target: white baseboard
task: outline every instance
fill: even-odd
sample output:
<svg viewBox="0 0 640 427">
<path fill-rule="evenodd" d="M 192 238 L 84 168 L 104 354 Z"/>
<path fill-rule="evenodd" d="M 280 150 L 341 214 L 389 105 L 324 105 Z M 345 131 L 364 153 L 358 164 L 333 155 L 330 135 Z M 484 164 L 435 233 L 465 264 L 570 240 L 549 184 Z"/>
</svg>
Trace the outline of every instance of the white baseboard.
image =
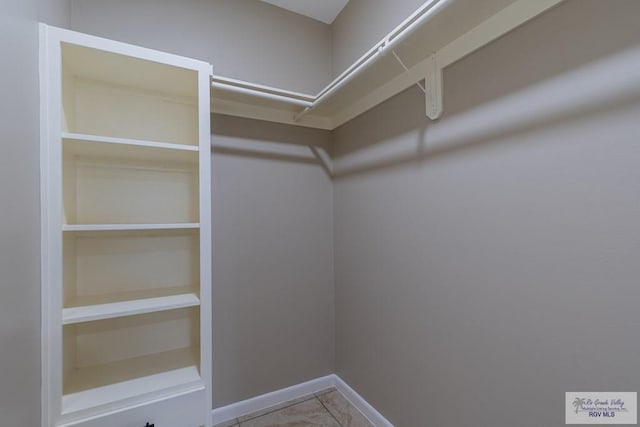
<svg viewBox="0 0 640 427">
<path fill-rule="evenodd" d="M 329 388 L 334 387 L 375 426 L 378 427 L 393 427 L 393 425 L 362 397 L 340 378 L 334 374 L 319 378 L 242 401 L 218 408 L 213 410 L 213 425 L 229 421 L 239 417 L 293 400 L 310 395 Z"/>
<path fill-rule="evenodd" d="M 334 386 L 334 381 L 333 374 L 323 377 L 278 390 L 219 408 L 213 409 L 213 425 L 221 423 L 258 411 L 315 393 Z"/>
<path fill-rule="evenodd" d="M 390 422 L 360 395 L 338 376 L 334 374 L 334 387 L 356 408 L 376 427 L 394 427 L 392 423 Z"/>
</svg>

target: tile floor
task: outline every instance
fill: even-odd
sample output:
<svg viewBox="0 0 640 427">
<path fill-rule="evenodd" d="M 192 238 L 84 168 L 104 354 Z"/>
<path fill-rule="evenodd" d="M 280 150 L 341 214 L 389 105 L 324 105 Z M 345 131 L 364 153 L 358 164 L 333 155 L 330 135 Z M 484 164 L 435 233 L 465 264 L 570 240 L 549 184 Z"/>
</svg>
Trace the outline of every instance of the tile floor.
<svg viewBox="0 0 640 427">
<path fill-rule="evenodd" d="M 298 399 L 220 424 L 213 427 L 274 427 L 278 426 L 287 427 L 319 426 L 326 427 L 374 427 L 371 423 L 335 389 L 331 388 L 315 394 Z"/>
</svg>

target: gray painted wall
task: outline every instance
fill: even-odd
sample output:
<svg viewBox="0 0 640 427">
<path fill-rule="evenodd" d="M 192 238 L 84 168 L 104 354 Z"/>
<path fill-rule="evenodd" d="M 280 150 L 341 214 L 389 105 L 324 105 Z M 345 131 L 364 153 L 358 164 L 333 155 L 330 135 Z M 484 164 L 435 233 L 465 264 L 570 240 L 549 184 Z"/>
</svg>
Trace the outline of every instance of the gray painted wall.
<svg viewBox="0 0 640 427">
<path fill-rule="evenodd" d="M 213 163 L 213 225 L 214 403 L 217 407 L 322 376 L 333 372 L 333 324 L 334 318 L 332 240 L 332 183 L 321 163 L 309 147 L 327 149 L 330 136 L 328 132 L 219 115 L 212 115 L 212 129 L 214 146 Z"/>
<path fill-rule="evenodd" d="M 564 426 L 564 392 L 586 390 L 636 391 L 640 382 L 638 355 L 640 251 L 640 30 L 640 1 L 571 0 L 445 70 L 445 116 L 435 124 L 424 117 L 424 96 L 414 87 L 335 131 L 336 163 L 341 172 L 334 183 L 336 298 L 336 372 L 397 426 Z"/>
<path fill-rule="evenodd" d="M 215 74 L 288 89 L 315 94 L 326 85 L 331 76 L 331 33 L 328 25 L 256 0 L 183 0 L 179 1 L 137 0 L 72 0 L 71 23 L 73 29 L 79 31 L 212 62 Z"/>
<path fill-rule="evenodd" d="M 0 91 L 5 101 L 0 106 L 0 227 L 0 425 L 14 427 L 32 427 L 40 424 L 40 296 L 39 139 L 38 20 L 65 27 L 68 22 L 68 6 L 66 1 L 14 0 L 2 3 L 0 14 L 0 53 L 3 59 L 0 63 Z"/>
<path fill-rule="evenodd" d="M 350 0 L 332 24 L 332 47 L 333 75 L 337 76 L 404 20 L 408 16 L 420 7 L 426 0 Z"/>
</svg>

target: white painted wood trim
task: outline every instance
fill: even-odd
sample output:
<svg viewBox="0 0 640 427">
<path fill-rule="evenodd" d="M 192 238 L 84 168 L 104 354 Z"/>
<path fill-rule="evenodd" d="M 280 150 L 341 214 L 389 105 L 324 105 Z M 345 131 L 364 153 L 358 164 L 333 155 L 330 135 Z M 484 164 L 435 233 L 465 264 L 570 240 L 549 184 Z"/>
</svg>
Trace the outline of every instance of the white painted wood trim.
<svg viewBox="0 0 640 427">
<path fill-rule="evenodd" d="M 58 290 L 62 289 L 62 253 L 58 248 L 62 248 L 62 235 L 60 231 L 62 223 L 62 174 L 60 168 L 54 165 L 62 165 L 61 128 L 61 93 L 59 89 L 61 78 L 61 50 L 59 40 L 51 34 L 51 27 L 40 24 L 40 75 L 41 151 L 40 163 L 41 183 L 41 292 L 42 373 L 42 388 L 41 419 L 43 427 L 50 427 L 56 423 L 62 409 L 62 373 L 60 368 L 62 357 L 62 313 L 59 309 L 62 305 L 62 295 Z"/>
<path fill-rule="evenodd" d="M 334 114 L 332 118 L 333 120 L 334 129 L 344 124 L 358 116 L 366 112 L 383 102 L 415 84 L 421 77 L 417 77 L 426 75 L 426 70 L 427 62 L 426 60 L 410 68 L 410 72 L 400 74 L 367 95 L 357 100 L 348 107 Z"/>
<path fill-rule="evenodd" d="M 147 230 L 169 230 L 192 229 L 197 229 L 200 227 L 200 223 L 174 223 L 170 224 L 84 224 L 64 225 L 62 229 L 65 232 L 79 232 L 102 231 L 124 231 Z"/>
<path fill-rule="evenodd" d="M 76 140 L 91 143 L 101 143 L 151 148 L 156 148 L 173 150 L 198 152 L 199 147 L 189 145 L 158 142 L 121 138 L 110 137 L 91 135 L 63 132 L 62 134 L 62 138 L 68 140 Z"/>
<path fill-rule="evenodd" d="M 126 301 L 67 308 L 63 309 L 63 325 L 115 318 L 177 309 L 198 306 L 200 305 L 200 300 L 197 294 L 193 293 Z"/>
<path fill-rule="evenodd" d="M 390 422 L 379 412 L 360 395 L 338 376 L 334 375 L 335 386 L 340 393 L 356 408 L 376 427 L 394 427 L 392 423 Z"/>
<path fill-rule="evenodd" d="M 297 399 L 311 395 L 329 388 L 334 387 L 357 409 L 376 427 L 395 427 L 387 419 L 336 374 L 326 376 L 275 391 L 222 407 L 213 409 L 213 425 L 225 422 L 259 411 Z"/>
<path fill-rule="evenodd" d="M 312 394 L 335 386 L 335 375 L 329 375 L 302 383 L 278 390 L 252 398 L 215 409 L 212 412 L 214 425 L 234 419 L 261 410 Z"/>
<path fill-rule="evenodd" d="M 204 427 L 212 427 L 212 415 L 208 408 L 213 403 L 212 388 L 213 383 L 212 330 L 212 225 L 211 219 L 212 215 L 211 173 L 212 157 L 211 151 L 210 95 L 212 68 L 211 64 L 201 64 L 198 75 L 198 112 L 199 168 L 199 178 L 200 266 L 200 375 L 205 384 L 205 401 L 208 405 L 203 408 L 205 422 Z"/>
<path fill-rule="evenodd" d="M 209 64 L 199 60 L 176 55 L 108 39 L 52 26 L 48 26 L 49 32 L 49 36 L 59 41 L 71 43 L 109 52 L 174 66 L 184 68 L 196 70 L 207 68 L 209 69 L 208 74 L 211 74 Z"/>
<path fill-rule="evenodd" d="M 43 24 L 39 24 L 39 65 L 40 105 L 40 172 L 41 238 L 41 423 L 42 427 L 50 426 L 52 409 L 51 404 L 52 398 L 50 382 L 50 368 L 49 317 L 50 311 L 48 285 L 49 269 L 49 243 L 48 228 L 49 208 L 48 204 L 49 196 L 48 181 L 49 167 L 49 148 L 48 141 L 49 135 L 48 114 L 49 110 L 48 105 L 49 100 L 48 91 L 49 86 L 48 43 L 47 33 L 48 27 Z"/>
<path fill-rule="evenodd" d="M 104 412 L 86 417 L 79 420 L 64 420 L 55 427 L 81 427 L 88 422 L 101 418 L 142 407 L 188 395 L 195 393 L 201 392 L 204 387 L 200 384 L 193 384 L 181 390 L 166 394 L 161 394 L 154 398 L 139 402 L 134 402 L 126 407 L 108 407 Z M 54 425 L 49 425 L 45 427 L 50 427 Z"/>
</svg>

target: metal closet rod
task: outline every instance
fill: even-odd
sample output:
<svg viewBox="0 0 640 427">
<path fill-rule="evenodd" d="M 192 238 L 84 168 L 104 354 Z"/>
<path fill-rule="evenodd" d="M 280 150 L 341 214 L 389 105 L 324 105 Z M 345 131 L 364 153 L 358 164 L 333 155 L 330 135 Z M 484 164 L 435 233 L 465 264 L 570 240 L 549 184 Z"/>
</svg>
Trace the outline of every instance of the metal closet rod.
<svg viewBox="0 0 640 427">
<path fill-rule="evenodd" d="M 389 33 L 358 60 L 348 68 L 327 86 L 318 96 L 311 106 L 306 108 L 294 117 L 294 121 L 297 121 L 305 115 L 320 105 L 357 76 L 386 54 L 386 52 L 393 49 L 400 43 L 412 34 L 433 15 L 435 11 L 439 9 L 451 0 L 429 0 Z"/>
<path fill-rule="evenodd" d="M 212 81 L 212 87 L 237 93 L 260 97 L 266 99 L 288 103 L 308 108 L 314 104 L 310 101 L 307 101 L 289 96 L 275 94 L 269 92 L 246 88 L 241 86 L 237 86 L 226 83 Z"/>
<path fill-rule="evenodd" d="M 331 82 L 310 101 L 305 100 L 286 95 L 281 95 L 262 90 L 253 89 L 234 84 L 212 81 L 212 87 L 233 92 L 254 96 L 304 107 L 302 111 L 293 117 L 295 122 L 321 104 L 361 73 L 413 33 L 433 15 L 435 11 L 451 0 L 428 0 L 368 51 Z"/>
</svg>

